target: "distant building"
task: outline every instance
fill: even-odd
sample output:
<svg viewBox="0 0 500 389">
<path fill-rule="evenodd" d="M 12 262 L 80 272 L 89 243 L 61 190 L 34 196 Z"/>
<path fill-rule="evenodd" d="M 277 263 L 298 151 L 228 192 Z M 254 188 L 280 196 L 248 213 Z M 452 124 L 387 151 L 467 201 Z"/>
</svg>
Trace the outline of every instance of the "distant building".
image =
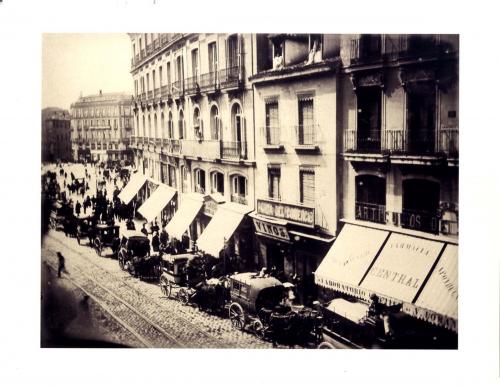
<svg viewBox="0 0 500 389">
<path fill-rule="evenodd" d="M 70 116 L 68 110 L 54 107 L 49 107 L 42 110 L 42 162 L 54 162 L 58 160 L 67 161 L 71 160 L 71 139 Z"/>
<path fill-rule="evenodd" d="M 127 147 L 129 138 L 132 134 L 132 96 L 125 93 L 104 93 L 100 90 L 99 94 L 81 97 L 71 105 L 71 119 L 73 154 L 74 160 L 96 161 L 119 160 L 132 160 L 131 155 Z"/>
</svg>

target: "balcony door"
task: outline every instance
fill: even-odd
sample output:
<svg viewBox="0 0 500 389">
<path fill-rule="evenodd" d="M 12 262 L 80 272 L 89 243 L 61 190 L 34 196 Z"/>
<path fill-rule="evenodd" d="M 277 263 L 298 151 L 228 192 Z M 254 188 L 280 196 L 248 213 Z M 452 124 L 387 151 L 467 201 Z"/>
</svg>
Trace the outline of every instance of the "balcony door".
<svg viewBox="0 0 500 389">
<path fill-rule="evenodd" d="M 357 149 L 361 151 L 380 151 L 381 117 L 381 101 L 382 95 L 381 88 L 377 86 L 373 87 L 359 88 L 357 95 Z"/>
<path fill-rule="evenodd" d="M 217 71 L 218 66 L 218 62 L 217 47 L 216 42 L 213 42 L 208 45 L 208 55 L 209 73 L 212 73 Z"/>
<path fill-rule="evenodd" d="M 408 152 L 422 154 L 433 153 L 435 140 L 436 102 L 436 93 L 434 83 L 416 83 L 408 90 L 407 97 L 407 119 L 408 141 Z"/>
<path fill-rule="evenodd" d="M 385 213 L 386 199 L 386 182 L 385 178 L 372 175 L 360 175 L 356 177 L 355 210 L 355 218 L 359 220 L 364 220 L 379 223 L 385 223 L 386 217 Z"/>
<path fill-rule="evenodd" d="M 235 146 L 240 157 L 247 153 L 246 152 L 246 137 L 244 124 L 244 120 L 241 109 L 240 105 L 237 103 L 232 106 L 232 118 L 233 134 L 233 138 L 235 141 Z"/>
<path fill-rule="evenodd" d="M 430 232 L 437 232 L 438 226 L 437 215 L 438 215 L 440 192 L 440 183 L 423 179 L 407 179 L 403 181 L 403 212 L 401 218 L 401 224 L 403 227 Z"/>
<path fill-rule="evenodd" d="M 227 65 L 229 69 L 231 69 L 237 67 L 239 63 L 238 58 L 238 36 L 236 35 L 232 35 L 234 36 L 229 37 L 227 41 Z"/>
<path fill-rule="evenodd" d="M 314 143 L 314 106 L 312 98 L 299 100 L 298 107 L 298 119 L 299 123 L 298 130 L 298 145 L 309 145 Z"/>
<path fill-rule="evenodd" d="M 265 128 L 266 144 L 271 145 L 279 144 L 279 109 L 277 101 L 266 102 L 265 108 L 266 112 L 266 130 Z"/>
</svg>

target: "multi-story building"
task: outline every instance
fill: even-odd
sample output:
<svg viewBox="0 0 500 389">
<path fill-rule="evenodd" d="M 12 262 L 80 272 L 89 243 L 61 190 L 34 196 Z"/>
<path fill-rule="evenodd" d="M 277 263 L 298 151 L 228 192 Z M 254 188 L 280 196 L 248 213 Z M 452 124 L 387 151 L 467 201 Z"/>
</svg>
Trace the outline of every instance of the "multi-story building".
<svg viewBox="0 0 500 389">
<path fill-rule="evenodd" d="M 262 265 L 284 273 L 286 278 L 295 280 L 304 287 L 299 296 L 310 293 L 313 285 L 313 273 L 327 252 L 337 232 L 337 224 L 339 217 L 337 204 L 340 200 L 340 182 L 336 177 L 342 165 L 336 160 L 342 149 L 342 132 L 338 130 L 337 108 L 339 104 L 340 36 L 328 34 L 274 34 L 269 36 L 257 35 L 256 40 L 257 73 L 250 78 L 255 88 L 255 119 L 257 143 L 256 196 L 256 210 L 253 214 L 258 254 Z"/>
<path fill-rule="evenodd" d="M 255 139 L 253 129 L 253 91 L 247 77 L 254 73 L 254 62 L 252 56 L 252 36 L 247 34 L 130 34 L 133 54 L 132 63 L 132 73 L 134 81 L 134 121 L 135 135 L 132 141 L 137 167 L 149 179 L 144 191 L 146 197 L 161 184 L 171 187 L 177 194 L 162 211 L 162 217 L 167 220 L 177 210 L 166 231 L 179 239 L 187 229 L 192 242 L 197 241 L 199 248 L 217 256 L 220 250 L 229 246 L 231 254 L 251 256 L 250 239 L 251 224 L 246 218 L 234 234 L 229 226 L 227 231 L 215 231 L 210 227 L 203 236 L 205 229 L 216 216 L 231 213 L 235 215 L 232 223 L 235 230 L 241 218 L 253 209 L 254 197 Z"/>
<path fill-rule="evenodd" d="M 98 161 L 117 160 L 126 161 L 132 159 L 132 154 L 127 146 L 133 131 L 132 96 L 125 93 L 103 93 L 99 90 L 99 94 L 81 97 L 71 105 L 71 119 L 73 154 L 74 160 L 91 161 Z"/>
<path fill-rule="evenodd" d="M 42 110 L 42 162 L 54 162 L 58 160 L 65 161 L 71 160 L 71 138 L 70 119 L 69 112 L 59 108 L 49 107 Z"/>
<path fill-rule="evenodd" d="M 342 35 L 341 47 L 342 72 L 339 78 L 339 90 L 342 97 L 339 101 L 338 116 L 344 142 L 341 163 L 342 200 L 338 210 L 343 228 L 316 273 L 316 282 L 322 287 L 366 300 L 374 293 L 386 304 L 403 303 L 403 312 L 453 331 L 457 329 L 458 179 L 458 35 Z"/>
</svg>

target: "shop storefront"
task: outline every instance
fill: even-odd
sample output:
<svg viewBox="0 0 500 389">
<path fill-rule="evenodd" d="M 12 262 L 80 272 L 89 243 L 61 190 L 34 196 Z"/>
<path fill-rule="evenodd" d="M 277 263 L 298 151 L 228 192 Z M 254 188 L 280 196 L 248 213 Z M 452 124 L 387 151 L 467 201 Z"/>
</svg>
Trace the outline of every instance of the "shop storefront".
<svg viewBox="0 0 500 389">
<path fill-rule="evenodd" d="M 204 195 L 197 193 L 189 193 L 181 195 L 180 204 L 177 210 L 170 221 L 166 226 L 166 230 L 170 237 L 174 238 L 181 241 L 185 233 L 192 233 L 192 227 L 193 222 L 200 212 L 204 204 Z M 190 240 L 190 245 L 192 248 L 192 234 Z"/>
<path fill-rule="evenodd" d="M 126 205 L 130 204 L 134 198 L 138 197 L 134 203 L 137 209 L 142 203 L 139 194 L 142 188 L 143 192 L 147 179 L 145 176 L 139 173 L 135 173 L 137 174 L 132 175 L 128 183 L 122 190 L 118 196 L 119 199 Z"/>
<path fill-rule="evenodd" d="M 158 223 L 170 221 L 170 219 L 164 219 L 165 214 L 172 215 L 175 211 L 175 202 L 177 191 L 169 186 L 164 184 L 159 183 L 154 191 L 141 206 L 137 212 L 149 222 L 156 220 Z"/>
<path fill-rule="evenodd" d="M 415 320 L 406 320 L 406 327 L 400 331 L 412 332 L 415 339 L 422 335 L 435 339 L 440 336 L 448 342 L 456 338 L 458 318 L 458 289 L 457 284 L 458 246 L 453 243 L 358 225 L 346 224 L 315 273 L 315 282 L 320 288 L 323 301 L 328 301 L 335 297 L 342 297 L 368 304 L 373 302 L 375 297 L 378 304 L 386 310 L 396 307 L 398 314 L 410 317 Z M 436 326 L 435 330 L 419 321 Z"/>
</svg>

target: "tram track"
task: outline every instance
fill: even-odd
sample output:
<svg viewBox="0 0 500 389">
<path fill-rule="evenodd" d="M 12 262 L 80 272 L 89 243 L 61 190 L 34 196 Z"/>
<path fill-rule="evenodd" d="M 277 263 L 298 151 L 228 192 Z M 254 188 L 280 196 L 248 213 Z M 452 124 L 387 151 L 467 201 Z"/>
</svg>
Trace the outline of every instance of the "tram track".
<svg viewBox="0 0 500 389">
<path fill-rule="evenodd" d="M 95 269 L 94 271 L 84 269 L 80 266 L 72 262 L 71 266 L 75 268 L 81 275 L 92 282 L 105 293 L 114 295 L 114 299 L 119 299 L 121 305 L 125 304 L 144 320 L 148 322 L 146 326 L 154 326 L 156 331 L 160 330 L 170 343 L 163 346 L 155 344 L 146 347 L 195 347 L 189 340 L 194 338 L 198 340 L 200 345 L 205 343 L 207 347 L 225 348 L 238 346 L 224 342 L 213 335 L 205 331 L 196 324 L 188 320 L 177 314 L 175 319 L 178 324 L 177 328 L 190 328 L 190 339 L 185 341 L 179 340 L 179 334 L 173 335 L 176 330 L 163 319 L 163 323 L 156 323 L 149 319 L 145 314 L 138 311 L 146 304 L 152 304 L 159 310 L 165 310 L 166 308 L 141 291 L 128 284 L 122 279 L 95 263 L 84 253 L 78 251 L 68 245 L 63 241 L 53 236 L 49 236 L 48 239 L 52 239 L 69 251 L 81 257 L 85 260 L 87 265 Z M 127 295 L 135 299 L 139 299 L 144 304 L 137 304 L 135 308 L 124 300 Z M 122 297 L 117 296 L 110 288 L 123 292 Z M 104 279 L 108 286 L 103 286 Z M 111 278 L 113 285 L 108 284 Z M 102 272 L 106 272 L 106 277 L 103 276 Z"/>
</svg>

